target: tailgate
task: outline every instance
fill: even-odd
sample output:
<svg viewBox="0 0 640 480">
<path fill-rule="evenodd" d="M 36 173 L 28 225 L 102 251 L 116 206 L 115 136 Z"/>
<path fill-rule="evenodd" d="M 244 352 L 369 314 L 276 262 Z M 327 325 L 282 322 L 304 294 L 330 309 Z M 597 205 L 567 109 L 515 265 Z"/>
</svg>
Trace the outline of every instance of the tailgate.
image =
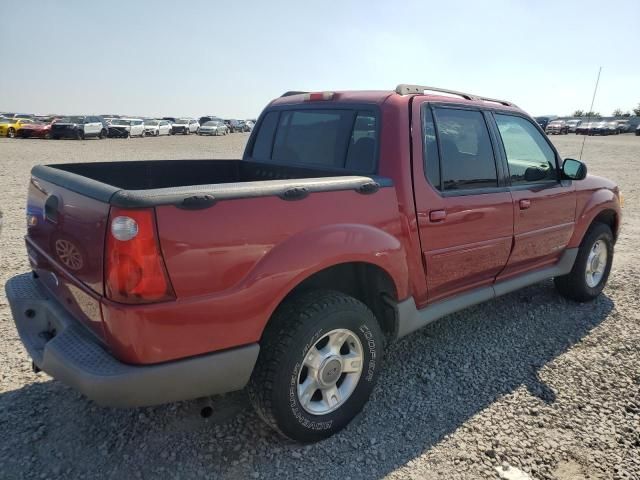
<svg viewBox="0 0 640 480">
<path fill-rule="evenodd" d="M 29 188 L 27 207 L 27 248 L 31 265 L 47 288 L 73 313 L 91 327 L 97 333 L 102 334 L 99 301 L 104 292 L 103 279 L 103 256 L 106 226 L 108 219 L 109 205 L 33 176 Z"/>
</svg>

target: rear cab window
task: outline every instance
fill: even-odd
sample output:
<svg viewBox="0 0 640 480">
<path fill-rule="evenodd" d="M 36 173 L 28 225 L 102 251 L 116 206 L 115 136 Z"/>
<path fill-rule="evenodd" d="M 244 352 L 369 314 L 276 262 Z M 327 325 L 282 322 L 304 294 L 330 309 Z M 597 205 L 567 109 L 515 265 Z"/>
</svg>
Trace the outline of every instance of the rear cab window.
<svg viewBox="0 0 640 480">
<path fill-rule="evenodd" d="M 280 109 L 267 112 L 260 123 L 251 151 L 251 159 L 255 161 L 274 164 L 321 168 L 371 174 L 376 172 L 377 166 L 378 136 L 378 116 L 373 110 L 354 108 L 297 108 L 293 104 L 290 108 Z"/>
</svg>

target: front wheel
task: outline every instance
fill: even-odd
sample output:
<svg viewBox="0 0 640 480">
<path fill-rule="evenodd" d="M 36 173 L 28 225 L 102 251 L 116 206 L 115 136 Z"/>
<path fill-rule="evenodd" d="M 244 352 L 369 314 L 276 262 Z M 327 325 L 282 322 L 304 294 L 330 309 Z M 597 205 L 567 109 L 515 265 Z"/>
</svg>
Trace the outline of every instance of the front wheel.
<svg viewBox="0 0 640 480">
<path fill-rule="evenodd" d="M 286 301 L 278 308 L 264 334 L 259 357 L 248 388 L 249 396 L 258 414 L 267 424 L 286 437 L 299 442 L 314 442 L 328 437 L 344 428 L 361 410 L 369 398 L 381 369 L 383 352 L 383 335 L 375 317 L 368 307 L 353 297 L 335 291 L 311 291 Z"/>
<path fill-rule="evenodd" d="M 592 300 L 600 294 L 606 284 L 611 269 L 613 258 L 613 235 L 609 226 L 601 223 L 594 223 L 585 235 L 580 246 L 573 268 L 569 274 L 554 278 L 555 285 L 560 294 L 567 298 L 580 302 Z"/>
</svg>

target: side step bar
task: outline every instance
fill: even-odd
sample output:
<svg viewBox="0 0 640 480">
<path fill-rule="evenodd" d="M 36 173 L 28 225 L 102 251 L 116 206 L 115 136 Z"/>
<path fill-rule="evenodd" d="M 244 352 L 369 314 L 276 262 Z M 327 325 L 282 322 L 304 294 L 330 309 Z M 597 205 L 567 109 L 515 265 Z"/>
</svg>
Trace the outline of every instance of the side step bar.
<svg viewBox="0 0 640 480">
<path fill-rule="evenodd" d="M 567 274 L 571 271 L 578 253 L 578 248 L 567 249 L 557 264 L 531 272 L 515 278 L 499 282 L 491 286 L 483 287 L 459 295 L 453 298 L 434 303 L 422 309 L 417 310 L 413 296 L 395 305 L 398 322 L 397 338 L 401 338 L 447 315 L 525 287 L 553 277 Z"/>
</svg>

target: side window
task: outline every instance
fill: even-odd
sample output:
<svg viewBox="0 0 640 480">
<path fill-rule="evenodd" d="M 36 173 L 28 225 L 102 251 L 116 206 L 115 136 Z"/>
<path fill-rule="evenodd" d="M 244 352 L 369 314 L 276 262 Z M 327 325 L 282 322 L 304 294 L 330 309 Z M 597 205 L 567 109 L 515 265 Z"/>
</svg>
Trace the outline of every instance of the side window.
<svg viewBox="0 0 640 480">
<path fill-rule="evenodd" d="M 373 112 L 359 112 L 356 116 L 353 129 L 348 148 L 346 163 L 345 168 L 349 170 L 354 170 L 362 172 L 370 172 L 374 170 L 376 162 L 375 159 L 376 137 L 376 118 Z"/>
<path fill-rule="evenodd" d="M 422 126 L 423 148 L 423 156 L 424 168 L 428 180 L 433 186 L 439 190 L 441 189 L 440 180 L 440 163 L 438 153 L 437 141 L 433 116 L 430 108 L 425 104 L 422 108 Z"/>
<path fill-rule="evenodd" d="M 271 156 L 271 148 L 278 121 L 279 112 L 274 111 L 266 114 L 262 122 L 253 146 L 252 157 L 259 160 L 268 160 Z"/>
<path fill-rule="evenodd" d="M 556 182 L 558 177 L 557 172 L 555 154 L 542 135 L 533 124 L 524 118 L 511 115 L 495 114 L 494 116 L 502 139 L 508 163 L 512 185 L 539 183 Z"/>
<path fill-rule="evenodd" d="M 487 127 L 483 115 L 478 111 L 444 108 L 436 108 L 434 112 L 441 157 L 442 181 L 441 190 L 448 191 L 497 187 L 498 183 L 496 166 L 492 147 Z"/>
</svg>

